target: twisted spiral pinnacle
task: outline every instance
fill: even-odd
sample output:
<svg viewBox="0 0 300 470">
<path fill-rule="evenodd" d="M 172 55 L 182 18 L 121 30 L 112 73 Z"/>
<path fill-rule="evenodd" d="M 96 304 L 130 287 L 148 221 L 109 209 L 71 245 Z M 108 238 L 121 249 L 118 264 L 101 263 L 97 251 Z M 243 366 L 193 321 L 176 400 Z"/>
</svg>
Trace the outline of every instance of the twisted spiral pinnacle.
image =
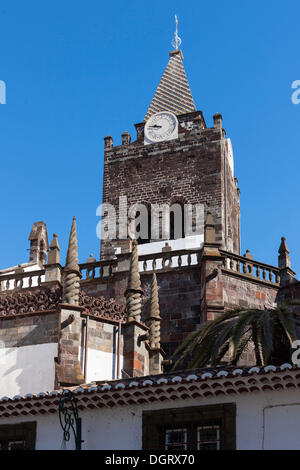
<svg viewBox="0 0 300 470">
<path fill-rule="evenodd" d="M 63 290 L 63 302 L 73 305 L 79 305 L 80 277 L 80 273 L 78 263 L 78 251 L 77 238 L 76 223 L 76 219 L 74 216 L 70 233 L 68 249 L 64 271 Z"/>
<path fill-rule="evenodd" d="M 136 293 L 130 292 L 126 297 L 126 306 L 128 314 L 128 321 L 132 321 L 134 320 L 138 322 L 140 322 L 141 316 L 141 293 L 136 292 Z"/>
<path fill-rule="evenodd" d="M 137 242 L 138 241 L 134 240 L 132 246 L 132 252 L 130 262 L 130 268 L 129 273 L 128 286 L 125 294 L 126 296 L 126 304 L 128 316 L 128 321 L 132 321 L 134 320 L 139 322 L 141 320 L 142 298 L 142 293 L 140 277 L 139 270 L 138 257 Z"/>
<path fill-rule="evenodd" d="M 136 240 L 133 240 L 132 245 L 132 251 L 131 255 L 130 264 L 129 276 L 128 285 L 127 289 L 140 290 L 141 290 L 141 284 L 139 271 L 138 256 L 138 245 Z"/>
<path fill-rule="evenodd" d="M 155 349 L 160 348 L 160 321 L 161 321 L 159 305 L 158 288 L 156 275 L 154 272 L 152 280 L 151 293 L 149 315 L 148 322 L 150 330 L 149 332 L 150 348 Z"/>
</svg>

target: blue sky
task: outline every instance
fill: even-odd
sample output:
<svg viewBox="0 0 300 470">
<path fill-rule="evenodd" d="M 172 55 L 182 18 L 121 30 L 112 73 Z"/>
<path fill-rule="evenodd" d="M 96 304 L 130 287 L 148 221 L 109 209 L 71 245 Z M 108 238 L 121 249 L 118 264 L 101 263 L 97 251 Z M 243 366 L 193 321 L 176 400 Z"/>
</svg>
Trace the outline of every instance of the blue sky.
<svg viewBox="0 0 300 470">
<path fill-rule="evenodd" d="M 197 109 L 202 110 L 208 126 L 212 126 L 212 117 L 217 111 L 223 115 L 223 125 L 232 141 L 235 159 L 235 171 L 241 191 L 241 212 L 242 254 L 249 248 L 258 261 L 277 265 L 277 253 L 281 236 L 286 236 L 292 259 L 292 267 L 300 274 L 299 218 L 298 211 L 300 195 L 299 178 L 299 147 L 300 105 L 292 105 L 292 81 L 300 79 L 299 60 L 299 23 L 300 3 L 295 1 L 220 1 L 209 2 L 168 0 L 103 2 L 98 0 L 51 2 L 2 0 L 0 8 L 0 30 L 1 56 L 0 79 L 7 83 L 7 105 L 0 105 L 1 207 L 0 268 L 27 261 L 29 244 L 28 239 L 32 223 L 39 220 L 45 220 L 51 238 L 54 231 L 58 233 L 64 262 L 72 216 L 77 215 L 80 261 L 84 262 L 90 252 L 99 257 L 99 241 L 96 237 L 96 207 L 101 201 L 101 187 L 103 163 L 103 137 L 111 133 L 116 144 L 120 143 L 122 131 L 128 130 L 135 137 L 134 123 L 142 121 L 167 62 L 174 29 L 174 12 L 178 15 L 184 63 Z"/>
</svg>

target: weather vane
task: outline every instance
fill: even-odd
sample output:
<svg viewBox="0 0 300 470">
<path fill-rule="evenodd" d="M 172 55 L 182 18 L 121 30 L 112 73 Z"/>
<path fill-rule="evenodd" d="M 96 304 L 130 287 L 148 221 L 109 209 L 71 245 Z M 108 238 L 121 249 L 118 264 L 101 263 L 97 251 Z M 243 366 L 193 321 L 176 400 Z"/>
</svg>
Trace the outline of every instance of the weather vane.
<svg viewBox="0 0 300 470">
<path fill-rule="evenodd" d="M 172 39 L 172 43 L 171 43 L 175 50 L 178 50 L 180 46 L 182 41 L 180 37 L 178 35 L 178 19 L 176 14 L 175 17 L 175 21 L 176 27 L 173 40 Z"/>
</svg>

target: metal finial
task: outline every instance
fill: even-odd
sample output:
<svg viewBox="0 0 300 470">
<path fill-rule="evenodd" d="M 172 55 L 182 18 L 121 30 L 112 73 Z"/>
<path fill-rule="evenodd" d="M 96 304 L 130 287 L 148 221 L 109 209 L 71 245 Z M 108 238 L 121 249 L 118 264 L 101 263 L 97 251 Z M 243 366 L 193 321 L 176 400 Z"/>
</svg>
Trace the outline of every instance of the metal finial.
<svg viewBox="0 0 300 470">
<path fill-rule="evenodd" d="M 175 16 L 175 21 L 176 27 L 174 35 L 174 37 L 171 43 L 175 50 L 178 50 L 180 46 L 182 41 L 180 37 L 178 35 L 178 19 L 176 14 Z"/>
</svg>

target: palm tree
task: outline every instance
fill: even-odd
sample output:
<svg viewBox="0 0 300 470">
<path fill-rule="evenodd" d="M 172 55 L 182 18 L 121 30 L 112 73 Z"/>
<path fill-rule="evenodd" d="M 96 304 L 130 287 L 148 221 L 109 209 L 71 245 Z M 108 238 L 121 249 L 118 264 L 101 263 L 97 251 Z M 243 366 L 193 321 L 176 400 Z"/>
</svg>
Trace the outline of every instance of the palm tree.
<svg viewBox="0 0 300 470">
<path fill-rule="evenodd" d="M 300 302 L 293 301 L 288 304 L 272 309 L 263 310 L 247 308 L 236 308 L 226 311 L 218 316 L 215 320 L 205 322 L 182 343 L 172 356 L 172 369 L 214 366 L 225 363 L 235 365 L 247 351 L 254 350 L 256 365 L 260 366 L 268 364 L 278 365 L 291 361 L 292 347 L 293 340 L 300 339 L 300 313 L 299 308 Z"/>
</svg>

